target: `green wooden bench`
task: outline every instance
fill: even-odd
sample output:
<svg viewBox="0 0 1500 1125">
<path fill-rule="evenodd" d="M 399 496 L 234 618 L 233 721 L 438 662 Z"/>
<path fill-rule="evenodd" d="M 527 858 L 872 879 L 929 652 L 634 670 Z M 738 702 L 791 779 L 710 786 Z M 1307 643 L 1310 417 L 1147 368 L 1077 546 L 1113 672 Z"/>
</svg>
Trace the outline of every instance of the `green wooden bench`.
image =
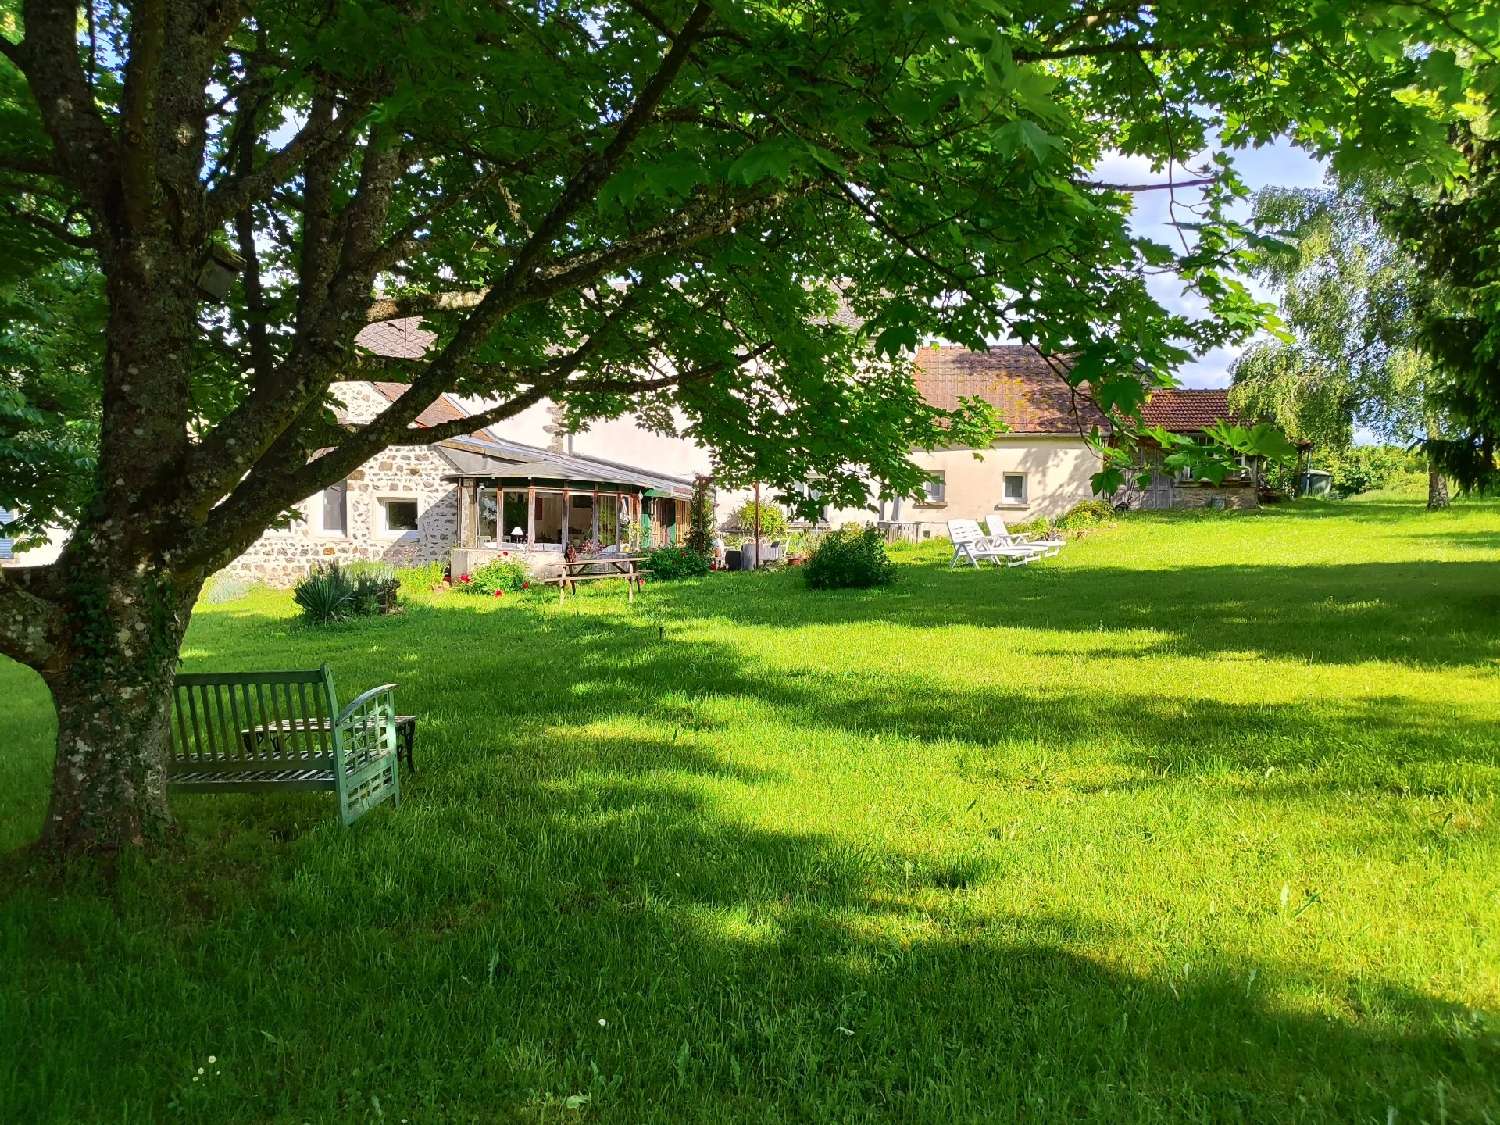
<svg viewBox="0 0 1500 1125">
<path fill-rule="evenodd" d="M 294 790 L 333 790 L 338 794 L 340 816 L 347 826 L 384 800 L 399 804 L 398 751 L 393 683 L 373 688 L 339 709 L 330 668 L 325 665 L 318 670 L 179 674 L 175 679 L 168 785 L 182 791 L 211 792 Z"/>
</svg>

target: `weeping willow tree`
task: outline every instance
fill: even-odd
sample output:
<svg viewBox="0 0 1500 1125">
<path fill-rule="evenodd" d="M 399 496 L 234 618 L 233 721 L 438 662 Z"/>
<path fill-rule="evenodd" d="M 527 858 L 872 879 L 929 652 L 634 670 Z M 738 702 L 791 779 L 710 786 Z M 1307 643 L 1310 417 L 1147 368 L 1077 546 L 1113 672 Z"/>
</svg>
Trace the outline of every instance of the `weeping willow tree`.
<svg viewBox="0 0 1500 1125">
<path fill-rule="evenodd" d="M 1267 189 L 1255 197 L 1255 223 L 1278 236 L 1259 260 L 1258 274 L 1279 291 L 1280 336 L 1251 345 L 1234 365 L 1231 401 L 1244 414 L 1272 419 L 1293 439 L 1329 453 L 1348 448 L 1358 428 L 1391 443 L 1427 446 L 1429 466 L 1428 508 L 1448 505 L 1448 492 L 1436 446 L 1443 440 L 1445 415 L 1438 392 L 1441 384 L 1425 328 L 1442 306 L 1443 290 L 1389 226 L 1398 189 L 1369 179 L 1352 179 L 1324 189 Z"/>
</svg>

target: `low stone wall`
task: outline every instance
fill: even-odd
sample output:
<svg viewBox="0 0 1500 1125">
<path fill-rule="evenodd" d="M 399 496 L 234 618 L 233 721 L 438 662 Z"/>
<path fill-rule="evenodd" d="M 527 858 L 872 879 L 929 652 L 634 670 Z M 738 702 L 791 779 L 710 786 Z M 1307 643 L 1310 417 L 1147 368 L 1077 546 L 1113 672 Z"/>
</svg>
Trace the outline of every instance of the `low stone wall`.
<svg viewBox="0 0 1500 1125">
<path fill-rule="evenodd" d="M 1173 507 L 1185 509 L 1219 508 L 1223 509 L 1252 510 L 1259 507 L 1257 490 L 1252 481 L 1225 481 L 1217 486 L 1201 482 L 1181 482 L 1176 485 Z"/>
<path fill-rule="evenodd" d="M 456 547 L 452 549 L 450 558 L 451 572 L 455 580 L 461 575 L 498 560 L 512 560 L 524 563 L 532 575 L 538 578 L 552 578 L 562 574 L 564 557 L 561 551 L 537 551 L 518 546 L 511 548 L 479 547 Z"/>
</svg>

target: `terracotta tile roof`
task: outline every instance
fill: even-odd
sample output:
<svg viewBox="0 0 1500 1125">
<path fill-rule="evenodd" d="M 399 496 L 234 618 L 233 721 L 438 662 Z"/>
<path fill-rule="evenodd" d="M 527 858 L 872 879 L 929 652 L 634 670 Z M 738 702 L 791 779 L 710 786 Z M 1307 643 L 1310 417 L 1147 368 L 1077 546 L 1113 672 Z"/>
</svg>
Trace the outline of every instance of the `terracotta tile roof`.
<svg viewBox="0 0 1500 1125">
<path fill-rule="evenodd" d="M 1012 433 L 1063 434 L 1086 432 L 1095 426 L 1107 432 L 1108 421 L 1093 403 L 1080 395 L 1076 398 L 1059 370 L 1065 370 L 1069 361 L 1055 357 L 1051 360 L 1027 345 L 997 345 L 979 353 L 955 345 L 921 349 L 916 356 L 915 381 L 926 402 L 945 411 L 958 407 L 960 397 L 977 397 L 993 405 Z"/>
<path fill-rule="evenodd" d="M 426 349 L 436 338 L 436 334 L 421 327 L 422 318 L 414 316 L 366 325 L 355 337 L 356 345 L 374 354 L 388 358 L 403 359 L 418 359 L 422 357 Z"/>
<path fill-rule="evenodd" d="M 420 428 L 425 428 L 468 417 L 468 412 L 460 407 L 445 393 L 441 395 L 423 410 L 414 421 L 413 425 Z M 406 393 L 409 388 L 406 384 L 370 380 L 370 386 L 392 403 Z"/>
<path fill-rule="evenodd" d="M 1204 430 L 1223 419 L 1236 424 L 1244 424 L 1244 419 L 1229 407 L 1227 389 L 1189 389 L 1177 388 L 1154 391 L 1142 408 L 1142 421 L 1147 426 L 1155 426 L 1174 433 L 1191 433 Z"/>
</svg>

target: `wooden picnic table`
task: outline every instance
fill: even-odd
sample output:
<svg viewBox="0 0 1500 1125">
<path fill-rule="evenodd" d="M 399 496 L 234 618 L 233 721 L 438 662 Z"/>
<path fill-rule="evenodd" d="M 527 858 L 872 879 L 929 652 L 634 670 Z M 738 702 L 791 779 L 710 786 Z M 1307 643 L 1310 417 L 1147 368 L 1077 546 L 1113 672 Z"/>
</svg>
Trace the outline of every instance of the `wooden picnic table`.
<svg viewBox="0 0 1500 1125">
<path fill-rule="evenodd" d="M 592 557 L 579 557 L 563 561 L 563 575 L 553 580 L 559 587 L 559 603 L 563 600 L 565 590 L 576 592 L 576 584 L 581 581 L 622 578 L 626 580 L 629 600 L 633 600 L 634 594 L 643 581 L 644 575 L 638 564 L 647 560 L 647 555 L 605 555 Z M 589 567 L 610 567 L 605 573 L 588 574 L 582 572 Z"/>
</svg>

